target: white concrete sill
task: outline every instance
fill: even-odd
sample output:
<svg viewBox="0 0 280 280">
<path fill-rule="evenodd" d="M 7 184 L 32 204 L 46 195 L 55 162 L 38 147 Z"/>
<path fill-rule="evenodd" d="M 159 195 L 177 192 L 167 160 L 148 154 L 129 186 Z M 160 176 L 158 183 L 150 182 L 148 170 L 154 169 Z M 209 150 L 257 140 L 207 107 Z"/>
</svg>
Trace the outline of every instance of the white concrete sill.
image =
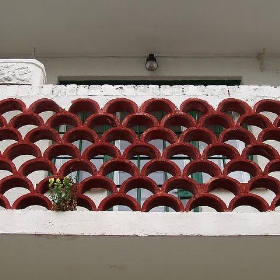
<svg viewBox="0 0 280 280">
<path fill-rule="evenodd" d="M 46 74 L 44 66 L 42 63 L 35 59 L 0 59 L 0 84 L 7 85 L 42 85 L 46 83 Z"/>
<path fill-rule="evenodd" d="M 0 212 L 0 234 L 20 234 L 43 235 L 73 235 L 96 236 L 263 236 L 261 235 L 275 236 L 280 235 L 280 212 L 244 213 L 186 213 L 154 213 L 132 212 L 57 212 L 38 210 L 6 210 Z"/>
</svg>

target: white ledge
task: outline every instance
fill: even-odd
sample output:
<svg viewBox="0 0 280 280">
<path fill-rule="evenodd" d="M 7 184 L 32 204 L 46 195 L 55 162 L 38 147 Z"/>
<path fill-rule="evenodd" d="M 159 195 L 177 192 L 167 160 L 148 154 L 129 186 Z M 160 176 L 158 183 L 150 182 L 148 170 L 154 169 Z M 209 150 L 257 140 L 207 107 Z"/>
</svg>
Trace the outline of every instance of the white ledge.
<svg viewBox="0 0 280 280">
<path fill-rule="evenodd" d="M 29 85 L 41 85 L 46 83 L 46 74 L 45 70 L 44 65 L 35 59 L 0 59 L 0 84 L 6 84 Z"/>
<path fill-rule="evenodd" d="M 182 213 L 153 213 L 131 212 L 86 212 L 82 211 L 72 212 L 57 212 L 37 210 L 5 210 L 0 212 L 0 234 L 60 235 L 108 236 L 264 236 L 280 236 L 280 212 L 251 213 Z"/>
<path fill-rule="evenodd" d="M 0 85 L 0 93 L 1 99 L 8 98 L 18 98 L 25 102 L 27 106 L 39 99 L 44 98 L 48 98 L 53 100 L 59 104 L 62 108 L 67 109 L 71 106 L 73 100 L 80 98 L 87 98 L 94 99 L 102 107 L 109 101 L 116 98 L 125 98 L 133 100 L 137 105 L 141 105 L 145 101 L 152 98 L 163 98 L 171 100 L 178 108 L 188 98 L 198 98 L 206 101 L 216 109 L 222 100 L 229 98 L 235 98 L 244 101 L 252 106 L 261 100 L 266 99 L 280 100 L 280 87 L 262 86 L 205 86 L 193 86 L 189 85 L 167 86 L 157 86 L 153 85 L 147 86 L 139 86 L 135 85 L 123 86 L 116 86 L 106 85 L 98 86 L 76 85 L 72 84 L 67 86 L 61 85 Z"/>
</svg>

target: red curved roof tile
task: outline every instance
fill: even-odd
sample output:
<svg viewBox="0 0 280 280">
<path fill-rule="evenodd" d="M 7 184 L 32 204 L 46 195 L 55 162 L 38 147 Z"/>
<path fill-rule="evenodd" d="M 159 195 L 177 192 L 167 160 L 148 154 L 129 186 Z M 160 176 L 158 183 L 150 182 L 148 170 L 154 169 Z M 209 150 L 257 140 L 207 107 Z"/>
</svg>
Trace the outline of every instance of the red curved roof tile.
<svg viewBox="0 0 280 280">
<path fill-rule="evenodd" d="M 217 177 L 221 175 L 221 170 L 219 166 L 213 162 L 209 160 L 203 159 L 199 160 L 196 160 L 192 161 L 185 166 L 183 172 L 184 175 L 187 176 L 197 172 L 203 172 L 208 174 L 213 177 Z"/>
<path fill-rule="evenodd" d="M 269 140 L 274 140 L 280 142 L 280 128 L 276 127 L 277 128 L 273 127 L 275 128 L 268 128 L 264 129 L 259 133 L 258 138 L 259 141 L 262 142 Z"/>
<path fill-rule="evenodd" d="M 188 191 L 192 193 L 194 195 L 201 192 L 201 189 L 199 188 L 194 180 L 190 178 L 173 177 L 164 182 L 164 183 L 162 187 L 162 192 L 167 193 L 171 191 L 176 189 L 179 190 L 179 189 Z"/>
<path fill-rule="evenodd" d="M 248 189 L 249 191 L 260 188 L 261 189 L 268 189 L 272 191 L 277 195 L 280 194 L 280 182 L 276 178 L 269 176 L 259 176 L 252 178 L 248 184 Z"/>
<path fill-rule="evenodd" d="M 63 111 L 62 110 L 58 104 L 52 100 L 50 99 L 45 98 L 38 100 L 33 103 L 29 106 L 29 111 L 39 114 L 46 111 L 52 111 L 56 113 L 61 112 L 59 111 Z"/>
<path fill-rule="evenodd" d="M 77 115 L 67 112 L 61 112 L 52 116 L 47 120 L 46 124 L 50 126 L 51 128 L 55 128 L 61 125 L 69 125 L 75 127 L 82 126 L 81 121 Z"/>
<path fill-rule="evenodd" d="M 120 205 L 126 206 L 130 208 L 131 210 L 136 211 L 140 211 L 141 209 L 140 205 L 139 205 L 135 199 L 128 195 L 119 193 L 120 194 L 114 194 L 110 195 L 103 199 L 99 205 L 98 210 L 101 211 L 105 211 L 115 206 Z"/>
<path fill-rule="evenodd" d="M 68 176 L 70 173 L 81 170 L 90 173 L 91 175 L 95 175 L 97 173 L 96 168 L 90 161 L 83 159 L 76 158 L 68 161 L 63 164 L 58 171 L 58 175 L 61 176 Z"/>
<path fill-rule="evenodd" d="M 158 111 L 162 111 L 168 113 L 172 113 L 176 111 L 176 107 L 175 106 L 170 100 L 166 99 L 157 99 L 153 98 L 146 101 L 140 106 L 140 111 L 143 112 L 150 113 Z"/>
<path fill-rule="evenodd" d="M 90 160 L 97 156 L 102 155 L 106 155 L 113 158 L 120 158 L 121 156 L 121 154 L 118 148 L 115 146 L 109 143 L 103 142 L 99 142 L 89 146 L 84 152 L 82 156 L 82 158 Z"/>
<path fill-rule="evenodd" d="M 214 126 L 214 125 L 223 127 L 224 129 L 232 127 L 235 125 L 233 120 L 228 115 L 220 113 L 215 113 L 217 114 L 207 114 L 203 116 L 199 119 L 198 124 L 199 126 L 204 127 Z"/>
<path fill-rule="evenodd" d="M 278 117 L 280 116 L 276 117 L 273 123 L 274 126 L 278 128 L 280 125 L 280 117 Z"/>
<path fill-rule="evenodd" d="M 102 136 L 100 140 L 103 142 L 112 142 L 118 140 L 124 140 L 129 142 L 132 143 L 138 142 L 138 137 L 135 132 L 130 130 L 130 129 L 123 127 L 115 127 L 117 128 L 112 128 L 105 132 Z"/>
<path fill-rule="evenodd" d="M 239 140 L 243 142 L 247 145 L 251 144 L 255 142 L 256 142 L 254 135 L 249 131 L 243 128 L 239 128 L 231 128 L 224 130 L 221 134 L 219 138 L 220 142 L 225 142 L 229 140 Z"/>
<path fill-rule="evenodd" d="M 138 111 L 138 107 L 136 103 L 133 101 L 129 99 L 123 98 L 118 98 L 108 101 L 104 107 L 103 111 L 108 113 L 113 114 L 117 112 L 124 112 L 135 113 Z"/>
<path fill-rule="evenodd" d="M 6 177 L 0 180 L 0 193 L 3 194 L 7 191 L 13 188 L 20 187 L 27 189 L 31 192 L 33 192 L 34 189 L 32 183 L 29 179 L 24 177 L 17 174 L 15 174 Z"/>
<path fill-rule="evenodd" d="M 255 162 L 245 159 L 234 159 L 227 163 L 224 169 L 224 172 L 222 172 L 226 175 L 230 174 L 232 172 L 239 171 L 243 171 L 248 173 L 253 176 L 256 176 L 262 173 L 261 169 Z"/>
<path fill-rule="evenodd" d="M 96 132 L 91 129 L 90 129 L 87 127 L 74 127 L 68 131 L 63 135 L 62 140 L 69 143 L 72 143 L 79 140 L 86 140 L 92 143 L 95 143 L 99 141 L 98 136 Z"/>
<path fill-rule="evenodd" d="M 176 135 L 172 130 L 165 128 L 158 127 L 154 127 L 145 131 L 140 138 L 140 140 L 144 142 L 148 142 L 152 140 L 159 139 L 165 140 L 171 144 L 177 141 L 178 140 Z"/>
<path fill-rule="evenodd" d="M 154 145 L 147 143 L 133 143 L 127 147 L 124 151 L 123 154 L 123 158 L 128 159 L 130 159 L 136 156 L 140 155 L 144 155 L 150 157 L 151 159 L 160 158 L 161 156 L 160 152 L 159 151 Z"/>
<path fill-rule="evenodd" d="M 143 126 L 148 128 L 158 126 L 158 122 L 156 118 L 153 116 L 149 114 L 145 113 L 134 113 L 136 114 L 131 114 L 125 117 L 125 118 L 122 123 L 124 127 L 133 128 L 131 127 Z"/>
<path fill-rule="evenodd" d="M 221 155 L 225 158 L 230 159 L 234 159 L 240 157 L 239 153 L 236 148 L 228 144 L 223 143 L 219 144 L 218 143 L 216 144 L 212 144 L 206 147 L 204 151 L 203 150 L 202 158 L 210 159 L 209 158 L 215 155 Z"/>
<path fill-rule="evenodd" d="M 6 170 L 14 174 L 18 173 L 17 172 L 17 171 L 16 167 L 12 161 L 7 158 L 0 157 L 0 170 Z"/>
<path fill-rule="evenodd" d="M 118 127 L 120 124 L 119 120 L 113 115 L 105 113 L 102 113 L 98 114 L 94 114 L 87 118 L 84 124 L 84 126 L 86 126 L 92 129 L 93 129 L 97 126 L 105 126 L 114 127 Z"/>
<path fill-rule="evenodd" d="M 17 129 L 9 127 L 1 127 L 0 130 L 0 141 L 5 140 L 14 140 L 19 142 L 23 140 L 22 139 L 20 132 Z"/>
<path fill-rule="evenodd" d="M 197 195 L 193 196 L 188 202 L 186 206 L 185 211 L 190 211 L 197 207 L 202 206 L 206 206 L 210 207 L 214 209 L 218 212 L 222 212 L 227 211 L 227 207 L 225 203 L 218 197 L 212 194 L 203 194 L 199 196 Z"/>
<path fill-rule="evenodd" d="M 220 103 L 218 106 L 217 111 L 224 112 L 222 113 L 231 112 L 235 112 L 241 115 L 245 114 L 249 112 L 250 113 L 253 111 L 251 107 L 245 102 L 244 101 L 232 98 L 228 98 L 220 102 Z"/>
<path fill-rule="evenodd" d="M 53 162 L 43 158 L 34 158 L 23 163 L 19 169 L 19 173 L 23 175 L 23 176 L 27 176 L 31 173 L 35 171 L 42 170 L 47 171 L 53 174 L 57 173 L 56 172 L 56 168 Z"/>
<path fill-rule="evenodd" d="M 48 139 L 56 143 L 57 143 L 60 141 L 60 137 L 58 133 L 55 129 L 49 127 L 43 126 L 39 127 L 37 127 L 29 131 L 25 136 L 24 141 L 34 143 L 40 140 Z"/>
<path fill-rule="evenodd" d="M 245 114 L 238 119 L 237 124 L 237 125 L 242 126 L 246 126 L 253 125 L 263 129 L 273 126 L 271 122 L 266 116 L 255 113 L 250 113 L 252 114 L 247 113 L 249 114 Z"/>
<path fill-rule="evenodd" d="M 276 149 L 271 146 L 270 145 L 261 143 L 262 144 L 254 144 L 246 146 L 242 152 L 242 156 L 245 158 L 249 158 L 251 156 L 256 155 L 260 155 L 268 159 L 269 160 L 273 160 L 279 158 L 279 154 L 276 150 Z"/>
<path fill-rule="evenodd" d="M 10 122 L 9 123 L 12 127 L 17 128 L 19 128 L 26 125 L 31 125 L 40 126 L 44 124 L 44 122 L 41 116 L 35 113 L 24 112 L 24 113 L 19 114 L 12 118 Z"/>
<path fill-rule="evenodd" d="M 51 161 L 56 158 L 63 155 L 67 155 L 73 158 L 79 158 L 81 157 L 79 149 L 74 145 L 69 143 L 61 144 L 63 143 L 57 143 L 52 145 L 48 148 L 47 148 L 43 155 L 43 157 Z"/>
<path fill-rule="evenodd" d="M 279 171 L 280 171 L 280 159 L 278 158 L 279 159 L 272 160 L 268 162 L 266 166 L 265 165 L 264 174 L 266 175 L 272 172 Z"/>
<path fill-rule="evenodd" d="M 23 142 L 18 142 L 13 144 L 6 148 L 6 149 L 4 152 L 3 156 L 8 158 L 11 160 L 12 160 L 19 156 L 24 155 L 31 155 L 35 157 L 41 157 L 41 152 L 39 148 L 34 144 L 29 142 L 21 141 Z"/>
<path fill-rule="evenodd" d="M 124 181 L 120 188 L 119 192 L 122 193 L 126 193 L 130 191 L 131 190 L 138 188 L 146 189 L 154 194 L 160 192 L 160 188 L 158 186 L 153 180 L 148 177 L 140 176 L 139 177 L 133 176 L 135 177 L 131 177 Z"/>
<path fill-rule="evenodd" d="M 100 167 L 99 174 L 105 176 L 106 176 L 110 173 L 116 171 L 121 171 L 129 173 L 132 176 L 137 176 L 139 175 L 139 171 L 136 165 L 130 161 L 125 159 L 113 159 L 106 162 Z"/>
<path fill-rule="evenodd" d="M 1 115 L 0 116 L 0 127 L 6 127 L 7 126 L 7 122 L 5 118 Z"/>
<path fill-rule="evenodd" d="M 280 206 L 280 195 L 278 194 L 273 200 L 272 202 L 269 210 L 273 211 L 274 209 L 275 211 L 276 207 Z"/>
<path fill-rule="evenodd" d="M 183 112 L 174 112 L 176 113 L 171 113 L 167 115 L 161 120 L 160 125 L 164 127 L 169 128 L 173 126 L 182 126 L 188 128 L 192 127 L 196 125 L 193 118 L 190 115 Z"/>
<path fill-rule="evenodd" d="M 222 178 L 221 176 L 218 178 L 214 178 L 209 181 L 206 185 L 205 190 L 208 194 L 209 193 L 214 190 L 219 189 L 223 189 L 227 190 L 231 192 L 235 195 L 237 195 L 242 192 L 242 189 L 239 182 L 236 180 L 232 178 L 223 176 Z"/>
<path fill-rule="evenodd" d="M 188 143 L 177 142 L 170 145 L 164 149 L 162 157 L 163 158 L 171 159 L 171 157 L 178 155 L 184 155 L 191 158 L 192 160 L 197 159 L 200 157 L 200 153 L 198 149 L 193 145 Z"/>
<path fill-rule="evenodd" d="M 95 204 L 90 198 L 85 195 L 83 195 L 79 194 L 77 197 L 77 206 L 78 206 L 88 209 L 90 211 L 96 211 L 97 209 L 97 208 Z"/>
<path fill-rule="evenodd" d="M 0 206 L 6 209 L 11 209 L 11 206 L 7 198 L 1 194 L 0 195 Z"/>
<path fill-rule="evenodd" d="M 26 106 L 25 106 L 24 102 L 18 99 L 11 98 L 7 98 L 9 99 L 0 100 L 0 115 L 1 115 L 7 112 L 12 111 L 18 110 L 22 112 L 24 112 L 26 110 Z"/>
<path fill-rule="evenodd" d="M 51 210 L 52 206 L 52 205 L 49 199 L 43 195 L 38 193 L 33 193 L 31 194 L 26 194 L 20 197 L 13 203 L 12 208 L 13 209 L 23 209 L 33 205 L 39 205 L 44 207 L 49 210 Z"/>
<path fill-rule="evenodd" d="M 97 176 L 95 177 L 91 177 L 87 178 L 80 183 L 78 187 L 78 193 L 83 194 L 89 190 L 92 189 L 102 189 L 106 190 L 111 193 L 117 193 L 117 188 L 114 182 L 106 177 L 101 176 Z"/>
<path fill-rule="evenodd" d="M 270 208 L 267 202 L 261 197 L 257 195 L 253 194 L 244 194 L 236 196 L 232 199 L 228 207 L 229 211 L 233 211 L 236 208 L 240 206 L 244 206 L 244 205 L 253 207 L 260 211 L 261 212 L 268 211 Z"/>
<path fill-rule="evenodd" d="M 280 102 L 276 100 L 263 99 L 256 103 L 253 109 L 254 109 L 254 111 L 258 113 L 263 112 L 265 111 L 274 113 L 278 115 L 280 115 Z"/>
<path fill-rule="evenodd" d="M 160 206 L 164 206 L 169 207 L 176 211 L 177 212 L 182 212 L 184 209 L 184 207 L 181 201 L 173 196 L 169 194 L 163 193 L 159 193 L 151 196 L 147 199 L 145 201 L 142 207 L 142 211 L 144 212 L 148 212 L 154 208 Z"/>
<path fill-rule="evenodd" d="M 152 173 L 158 171 L 164 171 L 172 175 L 172 176 L 176 176 L 176 177 L 181 175 L 181 171 L 179 167 L 172 161 L 167 159 L 154 159 L 152 160 L 151 160 L 144 165 L 141 171 L 141 175 L 143 176 L 147 176 Z"/>
<path fill-rule="evenodd" d="M 198 128 L 194 127 L 186 130 L 181 134 L 179 138 L 179 142 L 185 142 L 189 143 L 193 141 L 200 141 L 204 142 L 208 144 L 214 143 L 217 141 L 217 137 L 216 136 L 213 132 L 206 128 Z"/>
<path fill-rule="evenodd" d="M 186 113 L 194 111 L 202 112 L 200 113 L 206 114 L 214 111 L 213 107 L 206 101 L 196 98 L 190 98 L 188 99 L 187 99 L 181 104 L 180 109 L 181 111 Z"/>
<path fill-rule="evenodd" d="M 80 98 L 73 101 L 68 111 L 72 113 L 77 114 L 81 112 L 89 112 L 92 114 L 98 113 L 100 112 L 100 108 L 98 103 L 96 101 L 89 98 Z"/>
</svg>

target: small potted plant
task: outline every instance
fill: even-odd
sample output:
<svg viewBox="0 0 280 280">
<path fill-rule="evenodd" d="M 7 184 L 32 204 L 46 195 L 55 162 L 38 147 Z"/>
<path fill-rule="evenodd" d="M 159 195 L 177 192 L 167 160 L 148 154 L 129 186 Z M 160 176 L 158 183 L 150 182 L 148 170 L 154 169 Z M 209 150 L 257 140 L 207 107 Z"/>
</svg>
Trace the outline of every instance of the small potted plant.
<svg viewBox="0 0 280 280">
<path fill-rule="evenodd" d="M 72 178 L 64 177 L 63 180 L 52 178 L 49 179 L 49 189 L 50 193 L 49 197 L 52 203 L 52 210 L 55 211 L 72 211 L 77 210 L 77 187 L 74 183 Z"/>
</svg>

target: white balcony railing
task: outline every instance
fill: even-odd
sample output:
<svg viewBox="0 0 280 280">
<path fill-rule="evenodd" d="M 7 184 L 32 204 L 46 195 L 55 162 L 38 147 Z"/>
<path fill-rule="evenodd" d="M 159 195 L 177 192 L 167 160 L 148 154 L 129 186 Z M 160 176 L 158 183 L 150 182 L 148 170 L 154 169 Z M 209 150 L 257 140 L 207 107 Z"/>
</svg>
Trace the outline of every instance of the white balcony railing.
<svg viewBox="0 0 280 280">
<path fill-rule="evenodd" d="M 260 211 L 270 211 L 276 209 L 280 202 L 278 174 L 280 170 L 278 147 L 280 138 L 279 129 L 279 121 L 280 105 L 278 101 L 280 90 L 272 87 L 243 86 L 237 87 L 215 86 L 204 87 L 184 86 L 81 86 L 71 85 L 67 86 L 1 85 L 0 90 L 2 98 L 0 103 L 2 152 L 1 159 L 1 206 L 7 209 L 20 209 L 37 205 L 50 209 L 51 205 L 48 195 L 48 180 L 53 177 L 60 178 L 70 175 L 78 178 L 78 206 L 91 210 L 178 211 L 236 211 L 244 206 Z"/>
</svg>

